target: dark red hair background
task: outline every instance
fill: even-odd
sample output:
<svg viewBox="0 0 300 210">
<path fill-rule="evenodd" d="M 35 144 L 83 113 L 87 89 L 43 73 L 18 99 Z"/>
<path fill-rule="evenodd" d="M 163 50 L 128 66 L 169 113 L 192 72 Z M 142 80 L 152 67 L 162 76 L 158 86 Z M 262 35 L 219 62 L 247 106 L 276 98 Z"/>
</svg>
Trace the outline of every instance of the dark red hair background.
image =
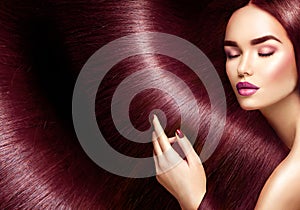
<svg viewBox="0 0 300 210">
<path fill-rule="evenodd" d="M 228 111 L 226 129 L 219 145 L 212 157 L 204 163 L 208 180 L 207 193 L 200 209 L 253 209 L 260 192 L 266 180 L 276 166 L 287 155 L 287 150 L 258 111 L 247 112 L 240 109 L 225 74 L 224 65 L 225 60 L 222 45 L 226 22 L 234 10 L 246 4 L 246 1 L 213 0 L 197 1 L 161 1 L 157 0 L 131 1 L 65 1 L 19 1 L 13 0 L 0 2 L 0 179 L 0 209 L 179 209 L 178 203 L 163 187 L 159 185 L 154 177 L 145 179 L 129 179 L 110 174 L 93 163 L 82 150 L 73 129 L 71 112 L 72 92 L 78 73 L 89 57 L 102 46 L 115 39 L 135 32 L 154 31 L 169 33 L 187 39 L 204 51 L 214 64 L 222 79 L 226 91 Z M 165 68 L 182 78 L 190 87 L 198 101 L 201 116 L 192 115 L 190 120 L 191 124 L 199 117 L 203 120 L 195 147 L 196 151 L 200 153 L 209 125 L 210 106 L 206 91 L 200 80 L 185 65 L 165 56 L 147 54 L 126 59 L 115 66 L 106 76 L 107 80 L 99 86 L 96 109 L 99 128 L 106 136 L 109 143 L 116 149 L 125 154 L 139 157 L 152 155 L 152 144 L 139 145 L 129 142 L 117 133 L 110 116 L 110 100 L 115 89 L 121 80 L 136 71 L 146 68 Z M 168 120 L 166 132 L 171 137 L 180 124 L 180 112 L 171 97 L 159 91 L 155 90 L 150 92 L 142 92 L 131 102 L 130 119 L 137 129 L 143 130 L 149 127 L 148 115 L 152 109 L 157 108 L 164 110 Z M 144 75 L 158 81 L 163 73 L 159 72 Z M 187 134 L 193 130 L 186 130 Z M 142 45 L 134 47 L 147 47 Z"/>
</svg>

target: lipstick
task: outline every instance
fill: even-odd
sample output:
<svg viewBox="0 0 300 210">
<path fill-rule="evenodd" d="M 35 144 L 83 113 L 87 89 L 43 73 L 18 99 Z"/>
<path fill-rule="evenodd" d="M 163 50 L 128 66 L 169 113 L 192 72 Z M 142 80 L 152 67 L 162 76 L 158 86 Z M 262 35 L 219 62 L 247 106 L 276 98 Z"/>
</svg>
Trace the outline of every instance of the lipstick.
<svg viewBox="0 0 300 210">
<path fill-rule="evenodd" d="M 238 82 L 236 86 L 238 93 L 242 96 L 249 96 L 255 94 L 258 89 L 260 88 L 248 82 L 239 82 L 239 84 Z"/>
</svg>

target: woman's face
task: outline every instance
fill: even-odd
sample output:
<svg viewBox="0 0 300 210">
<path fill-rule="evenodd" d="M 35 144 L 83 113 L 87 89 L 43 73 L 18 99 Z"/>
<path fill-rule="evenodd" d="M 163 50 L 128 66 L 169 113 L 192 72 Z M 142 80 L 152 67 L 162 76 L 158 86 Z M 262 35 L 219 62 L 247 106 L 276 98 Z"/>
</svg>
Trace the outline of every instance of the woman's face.
<svg viewBox="0 0 300 210">
<path fill-rule="evenodd" d="M 260 109 L 267 107 L 283 99 L 294 91 L 296 87 L 298 78 L 294 52 L 293 46 L 283 26 L 272 16 L 268 13 L 260 9 L 253 5 L 249 4 L 235 12 L 230 19 L 227 26 L 224 44 L 224 47 L 227 58 L 226 65 L 226 71 L 239 103 L 242 108 L 247 110 Z"/>
</svg>

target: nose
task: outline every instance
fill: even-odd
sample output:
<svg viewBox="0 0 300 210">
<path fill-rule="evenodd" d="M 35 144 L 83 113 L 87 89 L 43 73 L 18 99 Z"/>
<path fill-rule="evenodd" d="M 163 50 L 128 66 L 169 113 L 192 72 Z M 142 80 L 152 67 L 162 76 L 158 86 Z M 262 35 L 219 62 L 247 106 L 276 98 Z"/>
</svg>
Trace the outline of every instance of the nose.
<svg viewBox="0 0 300 210">
<path fill-rule="evenodd" d="M 245 54 L 240 57 L 240 61 L 238 66 L 237 69 L 238 76 L 241 77 L 249 76 L 253 75 L 252 67 L 251 62 L 250 55 Z"/>
</svg>

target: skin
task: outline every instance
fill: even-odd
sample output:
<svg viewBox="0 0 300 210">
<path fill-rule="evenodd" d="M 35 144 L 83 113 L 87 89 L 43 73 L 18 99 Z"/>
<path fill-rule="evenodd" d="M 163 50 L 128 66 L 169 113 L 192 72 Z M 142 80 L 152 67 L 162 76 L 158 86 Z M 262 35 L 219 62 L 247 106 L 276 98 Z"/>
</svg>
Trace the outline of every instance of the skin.
<svg viewBox="0 0 300 210">
<path fill-rule="evenodd" d="M 228 24 L 225 37 L 225 44 L 228 40 L 236 42 L 238 46 L 224 46 L 227 57 L 226 66 L 226 71 L 241 108 L 248 110 L 258 109 L 267 119 L 282 140 L 291 150 L 289 154 L 280 164 L 271 175 L 267 181 L 259 197 L 256 207 L 256 209 L 300 209 L 300 202 L 298 196 L 300 192 L 300 168 L 299 164 L 300 156 L 299 152 L 300 146 L 300 111 L 300 103 L 299 94 L 296 90 L 296 86 L 298 79 L 297 70 L 293 46 L 281 24 L 270 14 L 250 4 L 249 5 L 235 12 L 231 18 Z M 241 96 L 238 92 L 235 86 L 237 82 L 242 82 L 247 81 L 259 87 L 256 93 L 250 96 Z M 270 35 L 274 37 L 278 40 L 270 39 L 255 45 L 251 45 L 251 40 Z"/>
<path fill-rule="evenodd" d="M 156 115 L 154 115 L 153 119 L 154 131 L 152 135 L 152 140 L 154 148 L 154 157 L 157 175 L 156 177 L 159 183 L 165 187 L 178 201 L 182 209 L 189 210 L 197 209 L 201 202 L 206 192 L 206 178 L 204 169 L 198 156 L 189 141 L 186 137 L 180 138 L 177 135 L 172 138 L 168 138 L 164 132 Z M 186 160 L 182 159 L 172 147 L 171 143 L 177 141 L 180 147 L 186 156 Z"/>
<path fill-rule="evenodd" d="M 225 37 L 225 52 L 227 56 L 226 67 L 227 74 L 238 101 L 241 107 L 246 110 L 256 110 L 268 107 L 282 100 L 294 90 L 296 86 L 298 78 L 293 46 L 281 24 L 273 17 L 267 13 L 253 6 L 247 6 L 235 12 L 231 18 L 228 24 Z M 245 81 L 249 82 L 260 88 L 254 95 L 248 96 L 243 96 L 238 93 L 236 86 L 237 82 L 243 82 Z M 259 43 L 251 44 L 251 41 L 260 37 L 271 37 L 264 41 L 264 39 Z M 227 42 L 234 42 L 238 46 L 226 46 Z"/>
<path fill-rule="evenodd" d="M 297 70 L 293 46 L 281 24 L 272 16 L 251 4 L 236 11 L 232 16 L 228 23 L 225 38 L 225 43 L 224 49 L 227 56 L 226 67 L 227 74 L 238 101 L 241 107 L 246 110 L 251 110 L 258 109 L 268 119 L 270 123 L 277 131 L 277 133 L 290 149 L 295 136 L 295 127 L 299 114 L 297 108 L 299 104 L 299 93 L 295 90 L 298 79 Z M 244 82 L 246 81 L 259 87 L 259 90 L 254 94 L 250 96 L 241 96 L 238 92 L 236 86 L 237 82 Z M 278 40 L 270 39 L 252 46 L 251 41 L 264 36 L 272 36 Z M 230 46 L 226 45 L 227 42 L 235 42 L 238 46 Z M 288 124 L 278 123 L 291 120 Z"/>
<path fill-rule="evenodd" d="M 226 31 L 224 48 L 227 56 L 226 71 L 240 106 L 246 110 L 260 110 L 282 140 L 291 150 L 288 156 L 281 162 L 268 179 L 260 195 L 255 209 L 264 210 L 300 209 L 300 163 L 300 100 L 299 93 L 296 89 L 298 78 L 297 70 L 293 46 L 281 24 L 270 14 L 250 4 L 236 11 L 229 20 Z M 182 147 L 190 148 L 184 150 L 188 160 L 178 161 L 174 151 L 172 150 L 171 143 L 179 140 L 179 137 L 167 138 L 156 116 L 153 121 L 155 131 L 153 137 L 155 163 L 158 172 L 157 179 L 166 189 L 176 197 L 183 209 L 197 209 L 204 196 L 206 180 L 204 170 L 198 157 L 191 145 L 187 146 L 189 141 L 185 138 L 185 144 L 178 144 Z M 236 87 L 237 82 L 249 82 L 260 88 L 254 94 L 247 96 L 240 95 Z M 159 157 L 165 161 L 157 161 Z M 168 168 L 167 164 L 174 166 Z M 162 164 L 166 170 L 163 171 Z"/>
</svg>

